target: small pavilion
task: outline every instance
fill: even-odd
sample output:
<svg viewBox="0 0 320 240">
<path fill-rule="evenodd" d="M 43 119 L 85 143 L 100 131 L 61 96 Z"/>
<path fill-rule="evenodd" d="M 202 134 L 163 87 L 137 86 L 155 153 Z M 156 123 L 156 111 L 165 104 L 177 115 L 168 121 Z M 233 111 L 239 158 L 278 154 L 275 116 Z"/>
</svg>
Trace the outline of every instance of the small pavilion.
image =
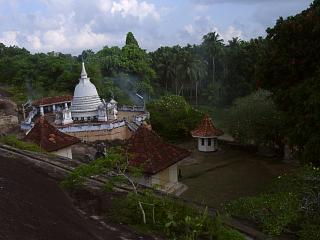
<svg viewBox="0 0 320 240">
<path fill-rule="evenodd" d="M 218 143 L 217 139 L 219 135 L 220 136 L 224 134 L 223 131 L 215 127 L 211 118 L 206 114 L 200 123 L 197 127 L 197 128 L 192 131 L 191 130 L 192 137 L 197 138 L 198 140 L 198 150 L 202 152 L 212 152 L 218 150 Z"/>
<path fill-rule="evenodd" d="M 26 141 L 31 142 L 36 144 L 46 151 L 57 155 L 72 159 L 72 151 L 71 146 L 81 141 L 77 138 L 61 132 L 42 117 L 39 117 L 36 122 L 35 125 L 29 132 L 24 139 Z"/>
<path fill-rule="evenodd" d="M 63 95 L 65 96 L 58 96 L 42 98 L 38 100 L 36 100 L 32 102 L 32 106 L 35 107 L 40 114 L 42 116 L 47 113 L 55 113 L 60 111 L 71 106 L 72 96 L 68 95 Z"/>
<path fill-rule="evenodd" d="M 192 154 L 187 150 L 165 142 L 162 138 L 153 131 L 144 125 L 141 125 L 129 140 L 129 153 L 133 156 L 130 160 L 130 165 L 137 167 L 141 166 L 143 169 L 144 177 L 138 181 L 141 184 L 149 187 L 158 186 L 160 190 L 170 193 L 182 188 L 184 185 L 178 182 L 178 168 L 177 166 L 179 162 Z"/>
</svg>

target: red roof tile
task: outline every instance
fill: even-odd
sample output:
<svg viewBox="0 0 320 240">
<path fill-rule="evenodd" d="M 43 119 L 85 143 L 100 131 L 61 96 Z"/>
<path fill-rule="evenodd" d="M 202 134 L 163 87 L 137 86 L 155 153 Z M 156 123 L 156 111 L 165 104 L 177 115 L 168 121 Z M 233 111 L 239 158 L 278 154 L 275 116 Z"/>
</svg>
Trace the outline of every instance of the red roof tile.
<svg viewBox="0 0 320 240">
<path fill-rule="evenodd" d="M 35 143 L 48 152 L 56 151 L 63 148 L 70 146 L 81 141 L 78 138 L 71 136 L 61 132 L 42 117 L 41 117 L 36 121 L 35 125 L 26 136 L 24 140 Z"/>
<path fill-rule="evenodd" d="M 57 96 L 44 98 L 36 100 L 32 102 L 32 105 L 36 106 L 45 105 L 56 104 L 65 102 L 72 101 L 73 97 L 70 95 L 65 95 L 63 96 Z"/>
<path fill-rule="evenodd" d="M 133 155 L 130 161 L 130 164 L 137 167 L 142 166 L 146 174 L 155 174 L 165 169 L 182 160 L 190 155 L 189 151 L 171 144 L 165 142 L 153 131 L 142 125 L 139 128 L 129 140 L 129 153 Z"/>
<path fill-rule="evenodd" d="M 223 135 L 223 131 L 219 129 L 216 128 L 213 123 L 211 118 L 207 115 L 205 115 L 205 116 L 200 123 L 197 128 L 192 131 L 191 132 L 191 133 L 193 137 L 211 137 Z"/>
</svg>

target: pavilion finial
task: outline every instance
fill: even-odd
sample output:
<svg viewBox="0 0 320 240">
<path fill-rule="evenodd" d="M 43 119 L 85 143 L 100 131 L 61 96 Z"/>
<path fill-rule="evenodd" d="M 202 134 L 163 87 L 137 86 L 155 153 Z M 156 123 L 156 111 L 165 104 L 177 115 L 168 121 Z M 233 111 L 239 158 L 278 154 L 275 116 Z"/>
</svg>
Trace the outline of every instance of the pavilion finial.
<svg viewBox="0 0 320 240">
<path fill-rule="evenodd" d="M 81 78 L 87 78 L 87 73 L 85 67 L 84 62 L 82 62 L 82 69 L 81 74 Z"/>
</svg>

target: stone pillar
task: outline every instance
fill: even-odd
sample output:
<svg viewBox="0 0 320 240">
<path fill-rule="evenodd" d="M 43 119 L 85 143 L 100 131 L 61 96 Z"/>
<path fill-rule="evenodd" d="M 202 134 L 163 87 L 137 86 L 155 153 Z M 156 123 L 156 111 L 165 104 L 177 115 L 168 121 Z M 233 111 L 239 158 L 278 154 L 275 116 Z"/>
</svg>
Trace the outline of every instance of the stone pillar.
<svg viewBox="0 0 320 240">
<path fill-rule="evenodd" d="M 66 101 L 64 104 L 65 109 L 68 109 L 68 105 Z"/>
<path fill-rule="evenodd" d="M 56 111 L 56 106 L 55 105 L 56 104 L 52 105 L 52 110 L 54 114 Z"/>
<path fill-rule="evenodd" d="M 40 106 L 40 115 L 43 116 L 44 116 L 44 110 L 43 106 Z"/>
</svg>

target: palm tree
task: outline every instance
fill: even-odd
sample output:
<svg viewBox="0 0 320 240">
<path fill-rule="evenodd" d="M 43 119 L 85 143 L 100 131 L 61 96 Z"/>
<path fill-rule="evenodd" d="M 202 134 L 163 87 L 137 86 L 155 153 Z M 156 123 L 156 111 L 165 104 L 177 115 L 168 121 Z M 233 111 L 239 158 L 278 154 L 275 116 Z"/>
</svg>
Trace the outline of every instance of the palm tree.
<svg viewBox="0 0 320 240">
<path fill-rule="evenodd" d="M 198 88 L 199 84 L 206 74 L 206 65 L 204 61 L 202 61 L 189 51 L 187 51 L 187 50 L 183 52 L 179 68 L 180 75 L 182 76 L 185 81 L 182 84 L 182 90 L 185 82 L 189 86 L 195 85 L 195 89 L 196 105 L 198 104 Z M 190 90 L 190 95 L 192 95 L 192 90 Z"/>
<path fill-rule="evenodd" d="M 221 49 L 223 45 L 223 39 L 221 39 L 218 33 L 214 32 L 211 32 L 209 33 L 203 37 L 203 41 L 202 44 L 207 50 L 212 61 L 212 82 L 214 85 L 215 81 L 215 59 Z"/>
</svg>

